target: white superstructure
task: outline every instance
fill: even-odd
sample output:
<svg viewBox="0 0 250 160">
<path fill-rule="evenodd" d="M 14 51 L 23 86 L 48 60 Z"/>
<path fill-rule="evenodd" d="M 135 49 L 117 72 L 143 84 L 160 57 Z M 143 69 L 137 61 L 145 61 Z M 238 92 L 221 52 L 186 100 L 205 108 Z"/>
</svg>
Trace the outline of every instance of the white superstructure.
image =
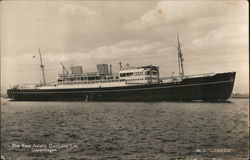
<svg viewBox="0 0 250 160">
<path fill-rule="evenodd" d="M 56 82 L 52 83 L 48 83 L 44 84 L 44 83 L 33 85 L 20 85 L 15 88 L 25 89 L 23 88 L 30 89 L 51 89 L 84 88 L 99 88 L 114 87 L 118 87 L 134 85 L 140 85 L 156 83 L 160 83 L 159 76 L 159 67 L 150 65 L 145 66 L 133 67 L 125 66 L 127 67 L 120 67 L 120 71 L 117 73 L 111 73 L 111 64 L 109 69 L 107 68 L 108 64 L 97 64 L 97 72 L 84 72 L 81 66 L 71 66 L 69 72 L 63 65 L 63 73 L 58 75 Z"/>
<path fill-rule="evenodd" d="M 121 68 L 119 74 L 119 78 L 122 80 L 124 80 L 131 84 L 137 83 L 141 84 L 154 83 L 159 83 L 159 67 L 150 65 L 149 66 L 131 67 L 129 67 Z"/>
</svg>

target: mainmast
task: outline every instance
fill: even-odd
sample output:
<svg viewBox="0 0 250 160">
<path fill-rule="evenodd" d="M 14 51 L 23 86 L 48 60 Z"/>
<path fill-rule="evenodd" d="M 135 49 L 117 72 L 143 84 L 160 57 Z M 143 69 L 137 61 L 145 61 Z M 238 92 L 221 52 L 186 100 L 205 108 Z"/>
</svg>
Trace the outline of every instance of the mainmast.
<svg viewBox="0 0 250 160">
<path fill-rule="evenodd" d="M 38 48 L 39 52 L 40 60 L 40 66 L 42 71 L 43 83 L 44 84 L 46 84 L 45 78 L 44 67 L 42 60 L 42 54 L 41 56 L 40 48 Z"/>
<path fill-rule="evenodd" d="M 182 80 L 184 76 L 183 60 L 184 62 L 183 56 L 181 50 L 181 46 L 180 45 L 178 31 L 177 33 L 177 38 L 178 44 L 177 48 L 178 54 L 177 52 L 178 56 L 178 63 L 179 75 L 181 78 Z"/>
</svg>

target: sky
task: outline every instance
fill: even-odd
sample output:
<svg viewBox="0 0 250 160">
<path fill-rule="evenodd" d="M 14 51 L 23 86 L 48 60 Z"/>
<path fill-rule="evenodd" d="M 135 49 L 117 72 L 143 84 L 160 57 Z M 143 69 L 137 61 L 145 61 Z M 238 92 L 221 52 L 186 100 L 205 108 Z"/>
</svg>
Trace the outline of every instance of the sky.
<svg viewBox="0 0 250 160">
<path fill-rule="evenodd" d="M 62 72 L 61 61 L 68 68 L 72 65 L 82 65 L 84 70 L 88 72 L 96 71 L 96 64 L 101 64 L 103 63 L 112 64 L 114 73 L 118 71 L 120 61 L 124 64 L 128 63 L 132 66 L 149 65 L 159 65 L 161 77 L 169 77 L 173 71 L 178 76 L 177 51 L 177 41 L 176 36 L 178 31 L 184 59 L 184 67 L 185 75 L 236 71 L 237 75 L 234 90 L 234 92 L 243 93 L 249 93 L 249 40 L 248 1 L 233 1 L 226 0 L 220 1 L 164 1 L 18 1 L 2 1 L 0 7 L 1 73 L 1 88 L 5 89 L 15 84 L 24 83 L 36 83 L 42 80 L 38 50 L 39 47 L 42 54 L 45 67 L 45 76 L 47 82 L 52 82 L 56 80 L 57 74 Z"/>
</svg>

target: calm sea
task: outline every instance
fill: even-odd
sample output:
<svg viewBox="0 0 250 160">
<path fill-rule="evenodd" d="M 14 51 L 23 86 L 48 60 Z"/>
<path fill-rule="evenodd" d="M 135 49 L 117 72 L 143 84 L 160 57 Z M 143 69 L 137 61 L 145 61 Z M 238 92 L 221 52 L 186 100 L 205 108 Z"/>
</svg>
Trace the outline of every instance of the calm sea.
<svg viewBox="0 0 250 160">
<path fill-rule="evenodd" d="M 21 160 L 38 159 L 44 160 L 49 159 L 64 160 L 75 159 L 89 160 L 131 159 L 135 160 L 143 159 L 157 160 L 174 159 L 172 160 L 191 159 L 195 160 L 204 159 L 211 159 L 215 160 L 228 159 L 248 159 L 249 131 L 249 99 L 230 99 L 231 103 L 171 103 L 167 102 L 153 103 L 120 103 L 116 102 L 112 103 L 76 102 L 18 102 L 1 99 L 1 145 L 2 159 L 17 159 Z"/>
</svg>

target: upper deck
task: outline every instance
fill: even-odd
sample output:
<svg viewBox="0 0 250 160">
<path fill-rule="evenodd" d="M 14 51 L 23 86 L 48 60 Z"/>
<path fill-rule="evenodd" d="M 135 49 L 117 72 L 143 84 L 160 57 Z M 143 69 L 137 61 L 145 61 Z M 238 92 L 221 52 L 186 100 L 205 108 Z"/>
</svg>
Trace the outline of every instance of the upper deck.
<svg viewBox="0 0 250 160">
<path fill-rule="evenodd" d="M 107 64 L 101 64 L 97 65 L 97 72 L 83 72 L 81 66 L 77 66 L 77 72 L 74 70 L 72 70 L 66 74 L 59 74 L 58 77 L 57 81 L 57 85 L 69 85 L 80 84 L 107 83 L 111 83 L 115 81 L 124 81 L 128 84 L 141 84 L 154 83 L 158 83 L 159 81 L 159 67 L 150 65 L 146 66 L 132 67 L 128 67 L 128 66 L 120 68 L 120 69 L 119 73 L 113 73 L 112 74 L 111 69 L 112 68 L 108 69 Z"/>
<path fill-rule="evenodd" d="M 120 68 L 119 73 L 113 73 L 108 70 L 104 70 L 100 71 L 100 67 L 97 72 L 83 72 L 83 70 L 78 68 L 77 72 L 74 70 L 70 72 L 66 73 L 58 74 L 58 77 L 56 81 L 52 83 L 28 84 L 19 85 L 12 88 L 23 89 L 54 89 L 77 88 L 91 88 L 114 87 L 124 86 L 137 85 L 143 85 L 148 84 L 163 83 L 180 82 L 182 79 L 198 76 L 198 77 L 203 76 L 210 76 L 214 74 L 195 75 L 180 77 L 173 77 L 159 78 L 159 66 L 148 65 L 147 66 L 131 67 L 128 66 Z"/>
</svg>

